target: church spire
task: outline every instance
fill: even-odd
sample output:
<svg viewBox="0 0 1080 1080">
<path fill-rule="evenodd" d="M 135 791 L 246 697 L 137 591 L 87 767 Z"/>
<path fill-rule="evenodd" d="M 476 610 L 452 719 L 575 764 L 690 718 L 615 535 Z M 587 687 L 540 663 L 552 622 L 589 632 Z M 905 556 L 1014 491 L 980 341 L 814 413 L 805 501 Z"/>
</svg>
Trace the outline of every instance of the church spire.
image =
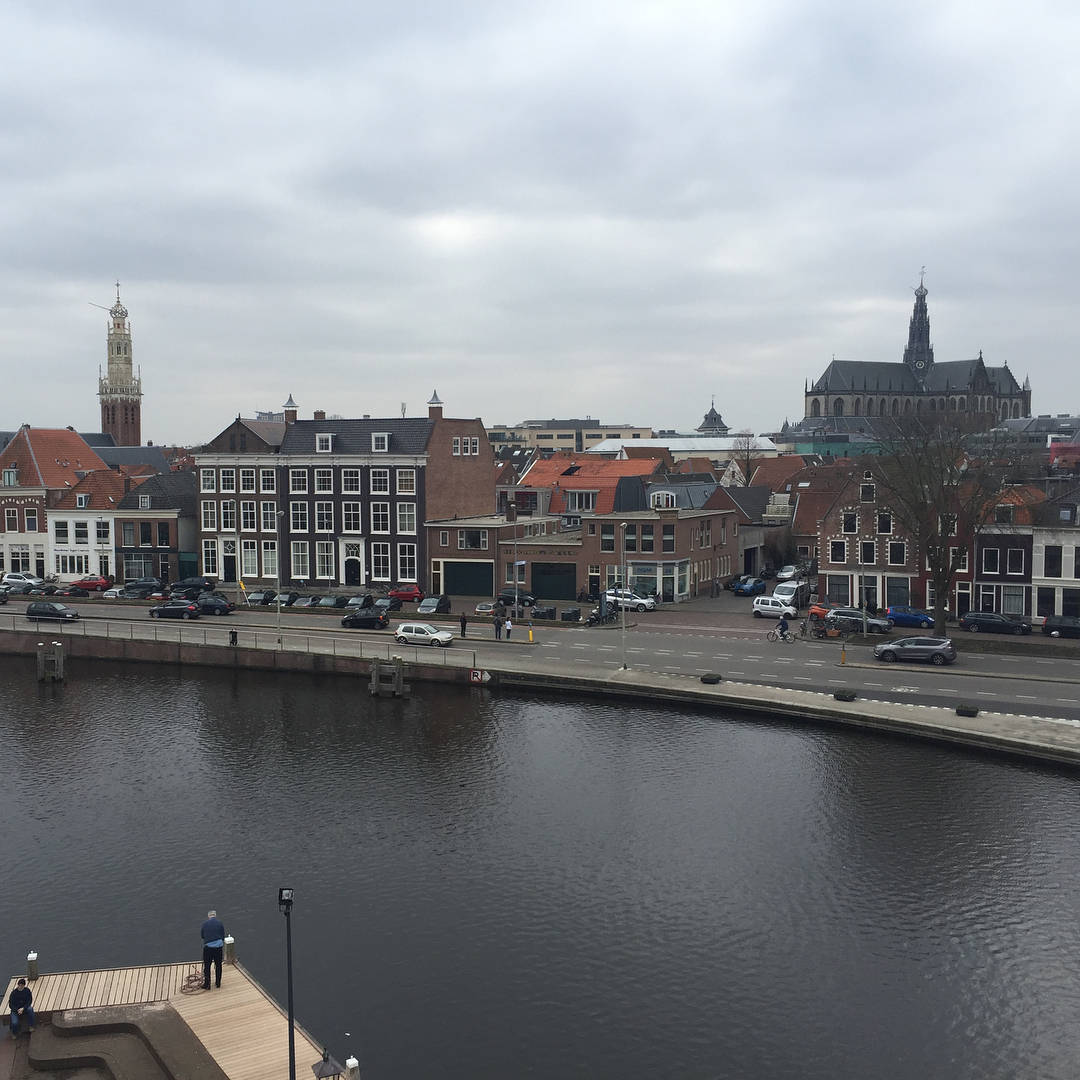
<svg viewBox="0 0 1080 1080">
<path fill-rule="evenodd" d="M 923 282 L 924 269 L 920 275 L 920 284 L 915 290 L 915 303 L 909 327 L 909 340 L 903 356 L 903 361 L 913 372 L 920 383 L 924 381 L 934 361 L 933 347 L 930 341 L 930 324 L 926 301 L 927 291 Z"/>
</svg>

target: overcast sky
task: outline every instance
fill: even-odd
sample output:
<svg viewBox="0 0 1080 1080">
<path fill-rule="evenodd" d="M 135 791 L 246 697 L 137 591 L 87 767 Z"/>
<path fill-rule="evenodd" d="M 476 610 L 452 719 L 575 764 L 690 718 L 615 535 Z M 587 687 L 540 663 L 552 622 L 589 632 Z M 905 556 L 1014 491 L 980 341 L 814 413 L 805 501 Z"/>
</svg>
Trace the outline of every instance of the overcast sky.
<svg viewBox="0 0 1080 1080">
<path fill-rule="evenodd" d="M 119 277 L 144 381 L 143 439 L 201 443 L 237 414 L 278 407 L 291 392 L 305 417 L 316 407 L 347 415 L 421 414 L 436 387 L 448 414 L 507 424 L 534 417 L 575 416 L 685 430 L 699 424 L 712 396 L 729 426 L 765 432 L 802 415 L 802 384 L 837 358 L 900 360 L 919 271 L 924 264 L 937 359 L 983 356 L 1032 378 L 1034 412 L 1080 410 L 1076 352 L 1080 266 L 1077 239 L 1080 6 L 1073 2 L 712 0 L 415 0 L 296 3 L 7 0 L 0 8 L 0 222 L 2 430 L 24 423 L 99 430 L 96 373 L 105 360 L 106 312 Z"/>
</svg>

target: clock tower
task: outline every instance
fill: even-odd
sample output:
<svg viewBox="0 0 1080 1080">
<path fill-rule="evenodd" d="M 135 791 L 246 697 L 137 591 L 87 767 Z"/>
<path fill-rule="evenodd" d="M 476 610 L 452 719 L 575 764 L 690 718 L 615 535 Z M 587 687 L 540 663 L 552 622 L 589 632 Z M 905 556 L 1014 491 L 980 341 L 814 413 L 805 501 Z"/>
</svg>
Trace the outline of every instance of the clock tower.
<svg viewBox="0 0 1080 1080">
<path fill-rule="evenodd" d="M 112 435 L 117 446 L 141 446 L 141 372 L 133 376 L 132 346 L 128 311 L 120 302 L 120 287 L 118 282 L 116 304 L 109 310 L 110 318 L 107 342 L 108 351 L 107 374 L 102 377 L 99 368 L 99 396 L 101 407 L 101 431 Z"/>
<path fill-rule="evenodd" d="M 909 327 L 909 340 L 903 356 L 903 363 L 910 368 L 920 385 L 924 384 L 933 366 L 934 360 L 933 346 L 930 341 L 930 325 L 926 302 L 927 291 L 921 279 L 919 287 L 915 289 L 915 299 L 914 308 Z"/>
</svg>

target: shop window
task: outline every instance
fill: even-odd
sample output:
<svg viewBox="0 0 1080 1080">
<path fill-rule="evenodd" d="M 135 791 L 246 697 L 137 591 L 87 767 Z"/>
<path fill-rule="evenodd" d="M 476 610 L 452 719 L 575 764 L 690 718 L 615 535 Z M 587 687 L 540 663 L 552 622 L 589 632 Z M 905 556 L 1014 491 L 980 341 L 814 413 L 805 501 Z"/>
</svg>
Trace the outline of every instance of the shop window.
<svg viewBox="0 0 1080 1080">
<path fill-rule="evenodd" d="M 1039 586 L 1037 590 L 1036 597 L 1036 614 L 1040 617 L 1054 616 L 1055 612 L 1056 594 L 1056 589 L 1053 587 Z"/>
<path fill-rule="evenodd" d="M 1002 586 L 1002 613 L 1006 615 L 1024 615 L 1024 597 L 1025 591 L 1022 586 Z"/>
</svg>

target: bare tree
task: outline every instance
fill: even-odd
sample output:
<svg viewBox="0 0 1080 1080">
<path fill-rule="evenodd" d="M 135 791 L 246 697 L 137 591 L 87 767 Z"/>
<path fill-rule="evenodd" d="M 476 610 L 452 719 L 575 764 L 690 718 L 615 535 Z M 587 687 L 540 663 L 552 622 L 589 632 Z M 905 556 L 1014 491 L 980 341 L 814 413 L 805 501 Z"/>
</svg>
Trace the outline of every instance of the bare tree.
<svg viewBox="0 0 1080 1080">
<path fill-rule="evenodd" d="M 750 486 L 752 476 L 757 460 L 763 456 L 764 451 L 751 431 L 747 430 L 736 433 L 732 448 L 732 458 L 739 467 L 743 477 L 742 486 Z"/>
<path fill-rule="evenodd" d="M 916 543 L 920 569 L 924 562 L 934 587 L 933 611 L 936 635 L 945 633 L 947 603 L 957 571 L 975 556 L 975 540 L 994 516 L 996 497 L 1007 484 L 1017 479 L 1016 442 L 1009 431 L 978 431 L 953 416 L 891 422 L 882 441 L 883 455 L 865 460 L 882 490 L 893 516 Z"/>
</svg>

